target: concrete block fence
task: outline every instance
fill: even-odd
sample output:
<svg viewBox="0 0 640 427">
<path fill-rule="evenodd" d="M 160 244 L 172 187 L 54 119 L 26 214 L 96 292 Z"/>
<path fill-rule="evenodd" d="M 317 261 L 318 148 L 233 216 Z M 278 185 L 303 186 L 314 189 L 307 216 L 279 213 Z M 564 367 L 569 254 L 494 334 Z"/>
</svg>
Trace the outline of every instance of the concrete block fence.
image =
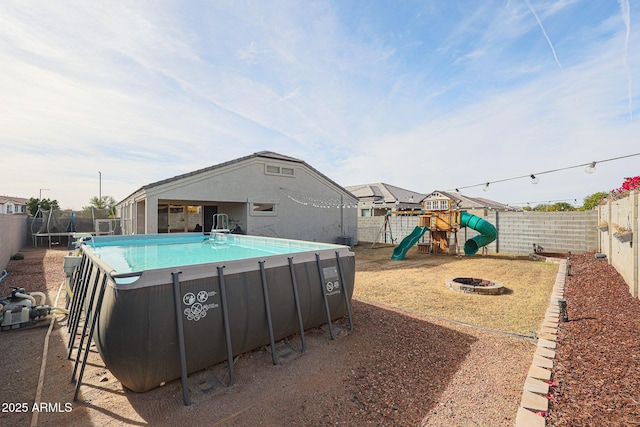
<svg viewBox="0 0 640 427">
<path fill-rule="evenodd" d="M 485 215 L 474 212 L 469 212 L 477 215 L 494 225 L 498 232 L 498 239 L 487 247 L 489 252 L 522 255 L 532 253 L 534 245 L 548 252 L 570 252 L 579 253 L 598 250 L 598 211 L 592 211 L 560 212 L 500 212 L 492 211 Z M 380 233 L 384 228 L 385 216 L 358 218 L 358 239 L 363 242 L 398 243 L 412 231 L 414 227 L 418 225 L 418 217 L 404 216 L 390 216 L 388 221 L 387 233 Z M 459 247 L 463 246 L 465 241 L 477 235 L 476 231 L 467 227 L 460 230 L 458 235 Z M 390 240 L 392 233 L 394 242 Z"/>
</svg>

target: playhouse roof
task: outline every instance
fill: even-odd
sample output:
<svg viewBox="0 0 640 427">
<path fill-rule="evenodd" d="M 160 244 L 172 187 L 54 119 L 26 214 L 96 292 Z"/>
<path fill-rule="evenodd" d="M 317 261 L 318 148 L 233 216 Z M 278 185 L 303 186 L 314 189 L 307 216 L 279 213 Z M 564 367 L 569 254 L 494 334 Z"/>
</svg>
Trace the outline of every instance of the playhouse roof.
<svg viewBox="0 0 640 427">
<path fill-rule="evenodd" d="M 453 193 L 437 190 L 424 197 L 426 199 L 437 195 L 441 195 L 457 202 L 459 209 L 488 209 L 502 211 L 516 211 L 521 209 L 485 198 L 474 198 L 463 195 L 459 193 Z"/>
</svg>

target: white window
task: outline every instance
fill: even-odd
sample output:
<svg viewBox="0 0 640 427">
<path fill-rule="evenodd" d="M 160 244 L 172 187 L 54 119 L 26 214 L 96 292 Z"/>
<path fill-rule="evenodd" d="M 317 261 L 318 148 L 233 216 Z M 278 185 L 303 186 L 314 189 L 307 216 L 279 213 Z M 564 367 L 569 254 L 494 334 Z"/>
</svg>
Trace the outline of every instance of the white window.
<svg viewBox="0 0 640 427">
<path fill-rule="evenodd" d="M 449 200 L 443 199 L 439 199 L 441 200 L 435 199 L 437 200 L 428 200 L 426 203 L 426 209 L 435 211 L 438 210 L 447 210 L 449 207 Z"/>
<path fill-rule="evenodd" d="M 266 173 L 269 174 L 280 174 L 280 167 L 271 165 L 266 165 Z"/>
<path fill-rule="evenodd" d="M 252 211 L 255 212 L 275 212 L 275 204 L 271 203 L 253 203 L 252 206 Z"/>
<path fill-rule="evenodd" d="M 272 201 L 250 201 L 250 210 L 249 214 L 252 216 L 277 216 L 277 203 Z"/>
</svg>

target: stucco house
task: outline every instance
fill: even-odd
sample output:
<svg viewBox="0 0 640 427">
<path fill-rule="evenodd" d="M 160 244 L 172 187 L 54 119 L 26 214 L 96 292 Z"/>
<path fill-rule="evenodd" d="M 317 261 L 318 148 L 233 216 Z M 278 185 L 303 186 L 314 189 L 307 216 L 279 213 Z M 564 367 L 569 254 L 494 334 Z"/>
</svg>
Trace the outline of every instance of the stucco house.
<svg viewBox="0 0 640 427">
<path fill-rule="evenodd" d="M 5 214 L 23 214 L 23 215 L 28 213 L 26 204 L 28 199 L 24 198 L 15 197 L 7 196 L 0 196 L 0 213 Z"/>
<path fill-rule="evenodd" d="M 268 151 L 263 151 L 240 158 L 142 186 L 116 205 L 117 214 L 122 220 L 124 234 L 142 234 L 184 232 L 203 230 L 208 232 L 213 226 L 214 214 L 227 214 L 231 231 L 247 234 L 332 243 L 357 244 L 357 197 L 302 160 Z"/>
</svg>

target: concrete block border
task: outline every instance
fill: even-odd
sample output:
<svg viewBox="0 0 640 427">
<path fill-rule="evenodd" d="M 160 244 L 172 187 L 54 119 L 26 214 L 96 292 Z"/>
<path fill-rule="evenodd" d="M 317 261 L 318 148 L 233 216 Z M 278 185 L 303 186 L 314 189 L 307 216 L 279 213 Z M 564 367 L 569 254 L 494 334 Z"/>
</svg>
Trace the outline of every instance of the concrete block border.
<svg viewBox="0 0 640 427">
<path fill-rule="evenodd" d="M 559 268 L 551 295 L 549 306 L 542 322 L 538 338 L 536 350 L 523 389 L 523 393 L 516 417 L 516 427 L 544 427 L 546 423 L 545 415 L 548 409 L 548 397 L 550 385 L 547 381 L 551 380 L 557 342 L 557 335 L 560 313 L 558 302 L 564 295 L 564 291 L 567 274 L 567 259 L 562 259 L 559 263 Z M 558 263 L 558 259 L 547 259 L 544 261 Z"/>
</svg>

